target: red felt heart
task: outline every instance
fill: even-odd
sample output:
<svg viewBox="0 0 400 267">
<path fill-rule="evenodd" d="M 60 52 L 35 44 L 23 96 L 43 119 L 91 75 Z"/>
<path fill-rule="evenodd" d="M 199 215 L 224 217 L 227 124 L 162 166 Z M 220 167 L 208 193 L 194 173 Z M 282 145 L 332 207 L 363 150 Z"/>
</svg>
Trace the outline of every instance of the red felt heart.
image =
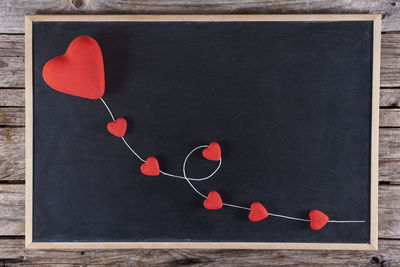
<svg viewBox="0 0 400 267">
<path fill-rule="evenodd" d="M 103 60 L 101 50 L 97 42 L 92 38 L 88 36 L 79 36 L 71 42 L 65 54 L 54 58 L 48 61 L 43 68 L 42 75 L 46 83 L 52 88 L 63 93 L 90 99 L 98 99 L 104 95 L 105 85 L 105 80 Z"/>
<path fill-rule="evenodd" d="M 251 210 L 248 216 L 251 221 L 253 222 L 257 222 L 263 220 L 268 217 L 269 214 L 262 204 L 258 202 L 253 202 L 251 205 Z"/>
<path fill-rule="evenodd" d="M 223 205 L 222 199 L 221 198 L 218 192 L 214 191 L 212 191 L 208 193 L 208 195 L 207 199 L 204 200 L 203 205 L 206 209 L 210 210 L 214 210 L 221 209 Z"/>
<path fill-rule="evenodd" d="M 202 152 L 203 157 L 209 160 L 215 161 L 219 161 L 221 157 L 221 150 L 219 144 L 215 142 L 213 142 L 209 144 L 207 148 L 205 148 Z"/>
<path fill-rule="evenodd" d="M 116 120 L 108 123 L 107 126 L 108 131 L 112 134 L 118 137 L 122 137 L 125 135 L 127 127 L 127 123 L 125 119 L 123 118 L 117 118 Z"/>
<path fill-rule="evenodd" d="M 154 157 L 148 157 L 145 163 L 142 164 L 140 168 L 141 172 L 145 175 L 152 176 L 157 176 L 160 174 L 160 170 L 158 160 Z"/>
<path fill-rule="evenodd" d="M 329 217 L 325 214 L 322 212 L 318 210 L 313 210 L 309 212 L 310 224 L 311 229 L 315 230 L 319 230 L 323 228 L 328 222 L 329 221 Z"/>
</svg>

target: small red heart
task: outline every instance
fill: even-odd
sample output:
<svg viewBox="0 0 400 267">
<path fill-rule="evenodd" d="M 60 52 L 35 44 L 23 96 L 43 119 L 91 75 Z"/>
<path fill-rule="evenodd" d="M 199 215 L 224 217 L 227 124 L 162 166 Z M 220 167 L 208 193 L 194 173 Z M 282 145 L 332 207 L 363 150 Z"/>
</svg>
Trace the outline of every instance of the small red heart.
<svg viewBox="0 0 400 267">
<path fill-rule="evenodd" d="M 145 175 L 152 176 L 157 176 L 160 174 L 160 170 L 158 160 L 154 157 L 148 157 L 145 163 L 142 164 L 140 168 L 141 172 Z"/>
<path fill-rule="evenodd" d="M 210 210 L 214 210 L 221 209 L 223 205 L 222 199 L 221 198 L 218 192 L 214 191 L 212 191 L 208 193 L 208 195 L 207 199 L 204 200 L 203 205 L 206 209 Z"/>
<path fill-rule="evenodd" d="M 329 217 L 325 214 L 322 212 L 318 210 L 313 210 L 309 212 L 310 221 L 310 225 L 311 229 L 315 230 L 319 230 L 323 228 L 328 222 L 329 221 Z"/>
<path fill-rule="evenodd" d="M 209 160 L 215 161 L 219 161 L 221 157 L 221 150 L 219 144 L 215 142 L 213 142 L 209 144 L 207 148 L 205 148 L 202 152 L 203 157 Z"/>
<path fill-rule="evenodd" d="M 122 137 L 125 135 L 127 127 L 127 123 L 125 119 L 123 118 L 118 118 L 114 121 L 112 121 L 107 124 L 107 128 L 110 133 L 118 137 Z"/>
<path fill-rule="evenodd" d="M 251 210 L 248 216 L 251 222 L 257 222 L 263 220 L 268 217 L 269 214 L 262 204 L 258 202 L 253 202 L 251 205 Z"/>
<path fill-rule="evenodd" d="M 79 36 L 71 42 L 65 54 L 54 58 L 48 61 L 44 66 L 42 71 L 42 75 L 46 83 L 52 88 L 63 93 L 90 99 L 98 99 L 104 95 L 105 85 L 105 77 L 102 53 L 97 41 L 88 36 Z"/>
</svg>

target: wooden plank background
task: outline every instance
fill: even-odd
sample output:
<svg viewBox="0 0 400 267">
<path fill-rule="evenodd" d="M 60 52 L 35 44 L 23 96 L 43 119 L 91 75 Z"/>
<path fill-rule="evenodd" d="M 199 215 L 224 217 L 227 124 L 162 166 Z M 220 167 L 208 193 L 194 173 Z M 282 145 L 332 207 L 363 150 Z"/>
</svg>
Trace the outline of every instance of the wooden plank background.
<svg viewBox="0 0 400 267">
<path fill-rule="evenodd" d="M 311 1 L 297 0 L 180 0 L 135 0 L 131 1 L 79 0 L 60 0 L 14 1 L 0 0 L 0 265 L 7 266 L 30 265 L 56 265 L 69 266 L 106 265 L 110 266 L 121 265 L 148 266 L 152 265 L 233 266 L 287 265 L 306 266 L 341 266 L 345 265 L 370 266 L 400 266 L 400 29 L 400 0 L 315 0 Z M 47 251 L 25 251 L 24 245 L 24 14 L 262 14 L 310 13 L 381 13 L 383 17 L 380 117 L 379 186 L 379 250 L 366 252 L 350 251 L 313 251 L 257 250 L 253 251 L 233 250 L 173 250 Z"/>
</svg>

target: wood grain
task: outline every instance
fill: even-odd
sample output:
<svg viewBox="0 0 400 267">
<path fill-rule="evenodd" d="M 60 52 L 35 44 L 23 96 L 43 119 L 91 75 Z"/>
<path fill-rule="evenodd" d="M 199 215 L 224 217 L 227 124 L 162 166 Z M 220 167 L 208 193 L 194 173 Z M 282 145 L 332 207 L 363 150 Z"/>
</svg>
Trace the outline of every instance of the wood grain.
<svg viewBox="0 0 400 267">
<path fill-rule="evenodd" d="M 380 107 L 389 107 L 391 108 L 400 107 L 400 89 L 380 89 Z M 397 74 L 400 75 L 400 73 Z"/>
<path fill-rule="evenodd" d="M 4 264 L 8 266 L 12 265 L 43 266 L 183 266 L 267 266 L 370 266 L 400 266 L 400 240 L 380 240 L 378 251 L 335 251 L 271 250 L 161 250 L 92 250 L 82 251 L 24 250 L 24 239 L 0 239 L 0 257 L 5 259 Z"/>
<path fill-rule="evenodd" d="M 7 88 L 20 87 L 20 88 L 24 87 L 24 35 L 8 35 L 0 34 L 0 87 Z M 0 7 L 0 12 L 2 10 Z M 0 105 L 3 106 L 3 104 Z"/>
<path fill-rule="evenodd" d="M 25 153 L 24 138 L 25 128 L 0 128 L 0 181 L 25 181 Z"/>
<path fill-rule="evenodd" d="M 24 87 L 24 35 L 0 35 L 0 87 Z"/>
<path fill-rule="evenodd" d="M 381 128 L 379 132 L 379 181 L 384 182 L 389 182 L 392 184 L 400 184 L 400 129 L 398 128 Z"/>
<path fill-rule="evenodd" d="M 399 33 L 391 34 L 386 34 L 382 35 L 381 46 L 381 86 L 386 87 L 399 87 L 400 85 L 400 35 Z"/>
<path fill-rule="evenodd" d="M 5 107 L 22 107 L 25 105 L 25 101 L 24 97 L 25 91 L 24 89 L 0 89 L 0 106 Z"/>
<path fill-rule="evenodd" d="M 0 235 L 24 235 L 24 198 L 25 194 L 24 189 L 24 185 L 0 184 Z"/>
<path fill-rule="evenodd" d="M 400 238 L 400 216 L 397 214 L 400 214 L 400 185 L 380 185 L 379 188 L 379 238 Z"/>
<path fill-rule="evenodd" d="M 16 87 L 24 87 L 24 57 L 17 57 L 8 55 L 6 56 L 0 56 L 0 87 L 9 87 L 7 88 Z"/>
<path fill-rule="evenodd" d="M 23 57 L 24 55 L 24 36 L 22 35 L 10 35 L 0 34 L 0 55 L 6 56 L 8 55 L 18 57 Z"/>
<path fill-rule="evenodd" d="M 160 1 L 156 0 L 138 0 L 130 1 L 126 0 L 114 1 L 99 0 L 93 1 L 88 0 L 56 1 L 47 0 L 35 1 L 14 1 L 0 0 L 0 32 L 5 33 L 24 33 L 24 25 L 23 16 L 26 14 L 203 14 L 206 12 L 208 14 L 279 14 L 290 13 L 328 14 L 343 13 L 351 14 L 358 13 L 378 13 L 383 14 L 382 27 L 384 31 L 396 31 L 400 30 L 400 12 L 397 6 L 399 2 L 393 1 L 388 1 L 372 0 L 368 1 L 360 0 L 340 0 L 336 1 L 322 0 L 307 1 L 303 0 L 298 0 L 294 2 L 289 0 L 276 1 L 272 0 L 254 0 L 236 1 L 214 0 L 187 0 L 183 1 L 169 0 Z"/>
<path fill-rule="evenodd" d="M 0 107 L 0 126 L 21 126 L 25 125 L 25 119 L 24 108 L 18 107 Z"/>
<path fill-rule="evenodd" d="M 400 125 L 400 109 L 381 109 L 380 112 L 380 127 L 399 127 Z"/>
<path fill-rule="evenodd" d="M 398 158 L 381 158 L 383 159 L 379 159 L 379 181 L 384 182 L 388 182 L 391 184 L 400 184 L 400 159 Z"/>
<path fill-rule="evenodd" d="M 398 128 L 380 128 L 379 143 L 380 141 L 379 158 L 382 159 L 400 159 L 400 129 Z"/>
</svg>

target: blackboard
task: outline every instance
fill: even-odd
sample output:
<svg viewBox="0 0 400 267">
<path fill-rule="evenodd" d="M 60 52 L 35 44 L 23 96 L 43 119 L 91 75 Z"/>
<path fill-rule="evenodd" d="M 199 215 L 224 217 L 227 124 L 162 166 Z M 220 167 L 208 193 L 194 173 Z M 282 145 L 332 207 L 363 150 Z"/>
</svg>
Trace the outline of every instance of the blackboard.
<svg viewBox="0 0 400 267">
<path fill-rule="evenodd" d="M 28 248 L 267 248 L 372 249 L 377 247 L 377 142 L 378 114 L 380 17 L 376 15 L 220 16 L 27 16 L 27 98 L 27 195 L 26 242 Z M 192 148 L 215 141 L 221 145 L 223 162 L 219 171 L 210 180 L 192 183 L 203 193 L 216 189 L 227 202 L 248 206 L 253 201 L 259 201 L 272 213 L 304 218 L 312 208 L 324 211 L 332 220 L 363 220 L 365 223 L 329 223 L 319 231 L 312 231 L 307 223 L 271 216 L 258 223 L 249 222 L 248 211 L 226 207 L 215 211 L 204 210 L 202 200 L 184 180 L 171 178 L 163 175 L 152 177 L 142 175 L 139 170 L 141 162 L 134 157 L 120 139 L 109 134 L 105 128 L 110 116 L 101 101 L 84 99 L 52 90 L 43 80 L 42 69 L 47 60 L 64 54 L 71 40 L 82 35 L 92 36 L 98 43 L 103 53 L 106 82 L 104 99 L 115 114 L 127 119 L 128 127 L 125 138 L 142 157 L 157 156 L 162 170 L 182 174 L 182 161 Z M 188 175 L 196 177 L 205 176 L 214 169 L 217 163 L 204 160 L 199 152 L 195 152 L 187 164 Z"/>
</svg>

